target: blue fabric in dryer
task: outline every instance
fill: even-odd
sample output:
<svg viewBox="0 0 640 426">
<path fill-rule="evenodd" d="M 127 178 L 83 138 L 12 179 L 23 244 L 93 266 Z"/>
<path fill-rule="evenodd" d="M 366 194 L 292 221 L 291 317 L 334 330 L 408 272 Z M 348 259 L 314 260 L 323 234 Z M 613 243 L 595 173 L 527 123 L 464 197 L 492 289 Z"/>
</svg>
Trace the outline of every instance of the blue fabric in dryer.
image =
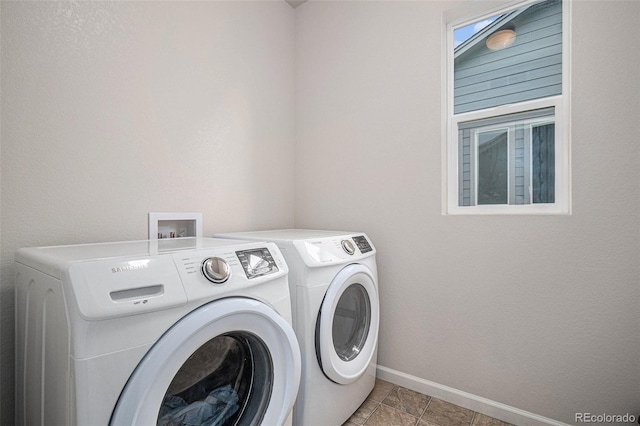
<svg viewBox="0 0 640 426">
<path fill-rule="evenodd" d="M 227 385 L 216 389 L 211 392 L 204 401 L 198 401 L 188 404 L 181 398 L 176 396 L 166 396 L 160 411 L 160 417 L 158 420 L 158 426 L 218 426 L 223 424 L 227 419 L 235 414 L 239 408 L 238 403 L 238 396 L 231 386 Z"/>
</svg>

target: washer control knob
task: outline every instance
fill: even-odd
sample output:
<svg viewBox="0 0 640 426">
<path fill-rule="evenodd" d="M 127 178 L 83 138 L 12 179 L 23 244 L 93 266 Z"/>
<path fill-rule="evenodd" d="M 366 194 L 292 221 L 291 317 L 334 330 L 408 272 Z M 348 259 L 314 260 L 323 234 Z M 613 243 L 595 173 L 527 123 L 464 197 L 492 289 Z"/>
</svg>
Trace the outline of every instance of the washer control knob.
<svg viewBox="0 0 640 426">
<path fill-rule="evenodd" d="M 347 254 L 352 255 L 355 253 L 355 247 L 354 243 L 350 240 L 342 240 L 341 245 L 343 246 L 342 247 Z"/>
<path fill-rule="evenodd" d="M 202 271 L 205 277 L 206 278 L 213 283 L 218 284 L 224 283 L 229 278 L 231 274 L 231 270 L 229 265 L 224 259 L 217 257 L 212 257 L 205 260 L 202 265 Z"/>
</svg>

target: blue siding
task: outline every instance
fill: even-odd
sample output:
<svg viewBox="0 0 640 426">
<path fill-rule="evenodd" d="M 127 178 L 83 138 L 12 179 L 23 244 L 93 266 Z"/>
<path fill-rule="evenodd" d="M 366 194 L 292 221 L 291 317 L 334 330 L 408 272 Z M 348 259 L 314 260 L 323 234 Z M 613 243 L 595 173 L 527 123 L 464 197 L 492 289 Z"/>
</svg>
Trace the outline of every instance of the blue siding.
<svg viewBox="0 0 640 426">
<path fill-rule="evenodd" d="M 454 82 L 454 113 L 460 113 L 561 94 L 562 90 L 562 6 L 560 0 L 552 0 L 533 5 L 509 22 L 514 25 L 517 35 L 514 44 L 502 50 L 492 51 L 487 48 L 483 39 L 455 59 Z"/>
<path fill-rule="evenodd" d="M 472 170 L 472 164 L 476 162 L 472 157 L 474 152 L 471 141 L 471 129 L 465 129 L 463 130 L 459 130 L 459 149 L 462 155 L 459 156 L 459 206 L 469 206 L 475 204 L 475 192 L 471 189 L 476 186 L 471 172 Z"/>
</svg>

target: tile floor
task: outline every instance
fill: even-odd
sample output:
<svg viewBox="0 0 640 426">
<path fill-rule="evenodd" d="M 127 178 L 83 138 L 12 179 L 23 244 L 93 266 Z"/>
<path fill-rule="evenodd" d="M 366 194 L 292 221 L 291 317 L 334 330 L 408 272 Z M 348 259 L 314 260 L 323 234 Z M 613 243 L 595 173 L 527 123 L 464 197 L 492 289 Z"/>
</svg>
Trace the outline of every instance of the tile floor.
<svg viewBox="0 0 640 426">
<path fill-rule="evenodd" d="M 343 426 L 469 426 L 510 426 L 509 424 L 499 420 L 417 392 L 377 379 L 375 387 L 367 399 Z"/>
</svg>

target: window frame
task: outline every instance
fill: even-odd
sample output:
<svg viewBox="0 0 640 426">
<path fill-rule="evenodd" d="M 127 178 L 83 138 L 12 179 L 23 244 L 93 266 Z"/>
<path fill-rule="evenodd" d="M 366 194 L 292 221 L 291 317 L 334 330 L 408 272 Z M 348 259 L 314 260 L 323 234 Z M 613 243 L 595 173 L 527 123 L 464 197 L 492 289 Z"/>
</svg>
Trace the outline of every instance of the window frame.
<svg viewBox="0 0 640 426">
<path fill-rule="evenodd" d="M 443 27 L 445 44 L 444 55 L 445 64 L 443 77 L 446 89 L 443 94 L 443 133 L 443 187 L 442 214 L 447 215 L 471 215 L 494 214 L 516 215 L 518 214 L 533 215 L 539 214 L 548 215 L 571 214 L 570 141 L 570 94 L 571 84 L 570 80 L 571 50 L 571 0 L 562 0 L 562 94 L 543 98 L 467 112 L 454 114 L 454 30 L 479 21 L 537 3 L 545 0 L 512 1 L 506 6 L 489 10 L 482 13 L 449 22 L 443 21 Z M 529 204 L 503 204 L 459 206 L 459 188 L 458 125 L 463 122 L 480 120 L 544 108 L 554 108 L 555 136 L 555 203 L 533 203 L 531 199 Z"/>
</svg>

